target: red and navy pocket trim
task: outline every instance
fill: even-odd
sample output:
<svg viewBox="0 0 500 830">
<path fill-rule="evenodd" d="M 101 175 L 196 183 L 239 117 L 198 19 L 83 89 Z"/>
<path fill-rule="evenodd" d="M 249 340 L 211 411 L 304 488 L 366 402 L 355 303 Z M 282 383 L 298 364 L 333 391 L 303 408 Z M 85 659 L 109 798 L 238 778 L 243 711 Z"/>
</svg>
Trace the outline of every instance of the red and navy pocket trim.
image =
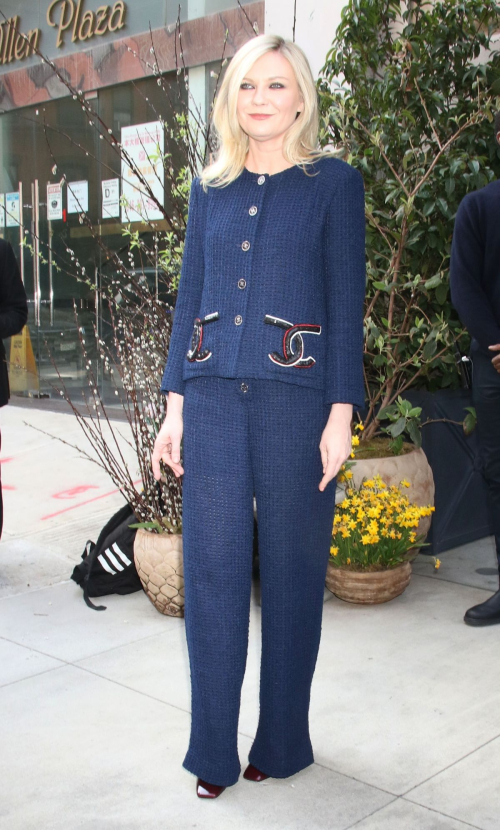
<svg viewBox="0 0 500 830">
<path fill-rule="evenodd" d="M 212 352 L 210 350 L 202 348 L 203 336 L 203 326 L 220 318 L 219 312 L 214 312 L 202 318 L 195 318 L 192 335 L 190 347 L 187 352 L 186 356 L 189 362 L 201 362 L 207 360 L 212 356 Z"/>
<path fill-rule="evenodd" d="M 271 361 L 281 366 L 304 368 L 312 367 L 316 363 L 315 359 L 311 356 L 304 357 L 304 343 L 303 334 L 310 334 L 321 335 L 321 326 L 313 324 L 294 324 L 272 315 L 265 315 L 264 320 L 265 323 L 276 326 L 285 330 L 283 337 L 283 355 L 276 352 L 269 353 L 269 357 Z"/>
</svg>

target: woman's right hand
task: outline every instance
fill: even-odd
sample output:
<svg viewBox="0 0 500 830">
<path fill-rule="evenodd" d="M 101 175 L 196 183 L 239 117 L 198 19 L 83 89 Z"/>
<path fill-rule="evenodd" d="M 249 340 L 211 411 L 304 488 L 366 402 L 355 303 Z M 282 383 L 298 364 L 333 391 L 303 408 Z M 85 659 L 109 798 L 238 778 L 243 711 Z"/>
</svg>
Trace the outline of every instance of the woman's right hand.
<svg viewBox="0 0 500 830">
<path fill-rule="evenodd" d="M 164 422 L 156 438 L 152 456 L 152 467 L 154 478 L 159 481 L 161 477 L 160 460 L 171 467 L 177 478 L 185 472 L 180 462 L 180 448 L 183 431 L 183 419 L 182 414 L 183 396 L 169 391 L 167 402 L 167 414 Z"/>
</svg>

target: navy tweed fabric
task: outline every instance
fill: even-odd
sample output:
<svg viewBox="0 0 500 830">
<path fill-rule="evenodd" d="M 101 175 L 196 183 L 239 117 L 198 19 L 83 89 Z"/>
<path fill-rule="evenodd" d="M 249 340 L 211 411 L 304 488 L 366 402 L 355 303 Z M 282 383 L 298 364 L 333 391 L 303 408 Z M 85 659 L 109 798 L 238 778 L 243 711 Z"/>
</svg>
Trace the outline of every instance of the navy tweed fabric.
<svg viewBox="0 0 500 830">
<path fill-rule="evenodd" d="M 308 722 L 311 683 L 316 664 L 321 632 L 324 587 L 334 510 L 336 481 L 332 480 L 322 493 L 317 487 L 323 475 L 319 444 L 330 410 L 323 397 L 324 391 L 272 380 L 245 376 L 235 379 L 212 377 L 189 378 L 184 386 L 183 495 L 183 528 L 186 632 L 191 674 L 192 711 L 190 743 L 182 766 L 212 784 L 228 786 L 237 782 L 241 769 L 237 746 L 241 687 L 247 658 L 252 573 L 253 493 L 256 497 L 262 608 L 262 649 L 260 683 L 260 717 L 249 759 L 260 771 L 277 778 L 290 776 L 314 762 Z"/>
<path fill-rule="evenodd" d="M 223 188 L 209 187 L 205 194 L 198 177 L 193 179 L 182 268 L 168 358 L 161 386 L 163 392 L 172 391 L 183 394 L 185 381 L 196 376 L 233 378 L 246 377 L 277 380 L 323 391 L 325 403 L 346 402 L 359 409 L 364 405 L 363 360 L 363 303 L 365 291 L 365 229 L 363 180 L 361 174 L 342 160 L 324 156 L 311 165 L 291 167 L 274 175 L 259 175 L 244 169 L 234 182 Z"/>
</svg>

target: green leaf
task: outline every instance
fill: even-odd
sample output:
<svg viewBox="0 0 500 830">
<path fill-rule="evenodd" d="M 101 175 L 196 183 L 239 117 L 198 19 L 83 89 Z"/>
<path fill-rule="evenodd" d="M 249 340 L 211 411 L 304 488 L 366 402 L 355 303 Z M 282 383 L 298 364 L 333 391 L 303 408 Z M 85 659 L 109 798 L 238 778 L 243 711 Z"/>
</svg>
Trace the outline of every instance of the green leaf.
<svg viewBox="0 0 500 830">
<path fill-rule="evenodd" d="M 441 197 L 440 197 L 436 199 L 436 203 L 445 217 L 448 217 L 449 213 L 449 208 L 447 203 L 445 199 Z"/>
<path fill-rule="evenodd" d="M 406 428 L 406 424 L 407 422 L 405 417 L 401 417 L 393 424 L 387 428 L 388 431 L 394 438 L 403 433 Z"/>
<path fill-rule="evenodd" d="M 380 421 L 397 415 L 399 411 L 396 405 L 392 404 L 383 408 L 379 410 L 377 417 Z"/>
<path fill-rule="evenodd" d="M 412 419 L 408 422 L 407 431 L 411 440 L 417 447 L 421 447 L 422 439 L 420 430 L 415 420 Z"/>
<path fill-rule="evenodd" d="M 389 443 L 389 448 L 395 455 L 399 455 L 403 447 L 404 440 L 402 434 L 394 440 Z"/>
<path fill-rule="evenodd" d="M 435 339 L 430 340 L 425 344 L 422 355 L 424 360 L 430 360 L 437 350 L 437 344 Z"/>
<path fill-rule="evenodd" d="M 463 425 L 463 430 L 465 435 L 469 435 L 473 432 L 476 427 L 477 422 L 475 417 L 470 413 L 464 418 Z"/>
<path fill-rule="evenodd" d="M 437 288 L 437 286 L 441 284 L 442 280 L 442 276 L 440 272 L 432 277 L 425 281 L 424 285 L 426 289 L 430 289 Z"/>
<path fill-rule="evenodd" d="M 440 305 L 444 305 L 448 296 L 448 287 L 445 283 L 441 283 L 441 284 L 437 286 L 435 294 L 437 300 Z"/>
</svg>

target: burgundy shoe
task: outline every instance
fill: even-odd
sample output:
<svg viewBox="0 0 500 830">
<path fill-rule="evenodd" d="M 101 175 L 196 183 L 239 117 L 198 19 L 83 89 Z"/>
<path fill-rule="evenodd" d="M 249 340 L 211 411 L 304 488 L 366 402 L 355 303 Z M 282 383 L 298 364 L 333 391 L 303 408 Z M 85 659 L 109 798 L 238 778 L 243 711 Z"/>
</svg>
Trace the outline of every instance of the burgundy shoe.
<svg viewBox="0 0 500 830">
<path fill-rule="evenodd" d="M 247 767 L 243 775 L 245 779 L 258 782 L 266 779 L 270 777 L 266 774 L 262 772 L 250 763 Z"/>
<path fill-rule="evenodd" d="M 225 786 L 214 785 L 203 780 L 199 778 L 197 780 L 197 796 L 201 798 L 215 798 L 219 796 L 224 790 Z"/>
</svg>

